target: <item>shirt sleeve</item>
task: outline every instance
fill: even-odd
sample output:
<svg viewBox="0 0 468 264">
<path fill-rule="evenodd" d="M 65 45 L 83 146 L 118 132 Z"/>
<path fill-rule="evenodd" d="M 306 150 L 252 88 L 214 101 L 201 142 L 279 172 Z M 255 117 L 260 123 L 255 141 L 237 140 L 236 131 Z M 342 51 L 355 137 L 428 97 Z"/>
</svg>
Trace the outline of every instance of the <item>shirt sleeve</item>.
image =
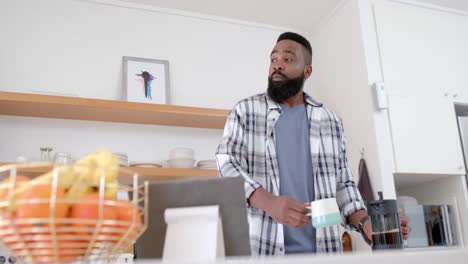
<svg viewBox="0 0 468 264">
<path fill-rule="evenodd" d="M 235 177 L 240 176 L 244 178 L 245 194 L 247 200 L 255 190 L 261 186 L 247 171 L 248 143 L 245 123 L 243 122 L 239 104 L 230 112 L 225 126 L 222 139 L 216 151 L 216 157 L 218 169 L 220 177 Z"/>
<path fill-rule="evenodd" d="M 339 168 L 337 178 L 337 191 L 336 196 L 337 202 L 341 212 L 345 226 L 349 229 L 356 229 L 346 221 L 347 217 L 357 211 L 366 209 L 360 193 L 355 182 L 351 171 L 348 164 L 346 152 L 346 140 L 343 129 L 340 123 L 338 122 L 339 129 L 340 133 L 339 137 L 340 145 L 339 164 Z"/>
</svg>

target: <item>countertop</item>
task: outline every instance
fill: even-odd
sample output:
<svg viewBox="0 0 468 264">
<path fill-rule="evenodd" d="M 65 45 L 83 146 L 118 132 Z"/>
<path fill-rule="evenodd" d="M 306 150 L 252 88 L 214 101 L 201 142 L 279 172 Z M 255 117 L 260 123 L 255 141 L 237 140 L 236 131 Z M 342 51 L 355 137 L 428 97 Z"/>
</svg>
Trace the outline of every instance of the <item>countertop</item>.
<svg viewBox="0 0 468 264">
<path fill-rule="evenodd" d="M 349 254 L 329 256 L 311 255 L 292 255 L 276 257 L 256 258 L 244 257 L 246 258 L 229 258 L 212 261 L 172 261 L 150 260 L 139 260 L 134 263 L 139 264 L 150 264 L 161 263 L 170 264 L 174 263 L 181 264 L 196 264 L 200 263 L 213 264 L 242 264 L 246 263 L 265 264 L 281 264 L 285 263 L 304 264 L 354 264 L 418 264 L 447 264 L 468 263 L 468 249 L 460 248 L 453 248 L 451 249 L 438 249 L 416 250 L 401 250 L 376 252 L 357 254 Z"/>
</svg>

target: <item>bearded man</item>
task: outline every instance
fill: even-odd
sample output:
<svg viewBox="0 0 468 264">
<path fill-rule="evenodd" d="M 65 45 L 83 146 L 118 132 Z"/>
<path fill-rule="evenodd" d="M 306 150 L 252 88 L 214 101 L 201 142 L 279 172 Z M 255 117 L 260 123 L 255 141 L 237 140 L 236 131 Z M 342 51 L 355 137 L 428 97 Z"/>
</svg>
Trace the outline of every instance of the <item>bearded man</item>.
<svg viewBox="0 0 468 264">
<path fill-rule="evenodd" d="M 287 32 L 280 35 L 270 55 L 270 63 L 267 92 L 241 100 L 231 111 L 227 120 L 221 142 L 217 149 L 216 156 L 220 177 L 242 176 L 245 181 L 245 190 L 252 255 L 278 255 L 300 253 L 328 253 L 341 251 L 341 241 L 338 225 L 316 229 L 311 225 L 307 207 L 311 201 L 335 197 L 343 220 L 343 225 L 351 229 L 357 229 L 367 238 L 371 238 L 371 229 L 368 215 L 348 164 L 346 154 L 346 141 L 340 120 L 336 115 L 303 91 L 304 82 L 312 75 L 312 49 L 308 40 L 301 35 L 291 32 Z M 404 237 L 408 235 L 407 219 L 402 216 Z"/>
</svg>

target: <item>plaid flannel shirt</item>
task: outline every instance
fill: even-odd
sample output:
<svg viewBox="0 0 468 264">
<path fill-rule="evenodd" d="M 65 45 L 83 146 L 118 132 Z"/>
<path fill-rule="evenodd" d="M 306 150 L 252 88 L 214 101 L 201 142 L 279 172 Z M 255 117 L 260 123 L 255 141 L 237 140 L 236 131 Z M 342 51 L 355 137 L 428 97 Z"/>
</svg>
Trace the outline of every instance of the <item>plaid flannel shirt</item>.
<svg viewBox="0 0 468 264">
<path fill-rule="evenodd" d="M 225 177 L 242 176 L 245 180 L 245 194 L 247 200 L 257 188 L 262 187 L 267 191 L 275 195 L 279 195 L 280 185 L 279 172 L 275 146 L 274 127 L 281 113 L 281 107 L 264 93 L 241 100 L 231 111 L 225 126 L 222 140 L 217 149 L 216 157 L 220 176 Z M 363 201 L 354 181 L 351 171 L 348 166 L 346 155 L 346 141 L 339 118 L 305 93 L 304 95 L 309 123 L 310 143 L 314 182 L 315 200 L 335 197 L 339 206 L 343 220 L 343 225 L 350 227 L 346 222 L 346 217 L 357 211 L 365 208 Z M 284 246 L 283 225 L 276 222 L 262 210 L 247 205 L 250 239 L 252 255 L 284 255 Z M 316 243 L 317 253 L 326 253 L 341 252 L 341 240 L 338 226 L 316 229 Z"/>
</svg>

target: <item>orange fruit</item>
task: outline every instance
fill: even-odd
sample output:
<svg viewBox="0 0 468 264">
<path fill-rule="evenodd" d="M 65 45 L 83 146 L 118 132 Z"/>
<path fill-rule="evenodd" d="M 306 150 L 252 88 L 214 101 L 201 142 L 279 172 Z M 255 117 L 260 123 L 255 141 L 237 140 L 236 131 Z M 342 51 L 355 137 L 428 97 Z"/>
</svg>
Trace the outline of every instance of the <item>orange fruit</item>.
<svg viewBox="0 0 468 264">
<path fill-rule="evenodd" d="M 64 198 L 64 190 L 58 186 L 56 190 L 56 196 L 55 209 L 51 213 L 50 198 L 53 193 L 53 186 L 50 184 L 42 184 L 40 185 L 31 185 L 23 194 L 16 203 L 16 211 L 11 216 L 17 233 L 9 236 L 14 241 L 19 241 L 20 237 L 22 238 L 27 248 L 29 248 L 35 241 L 26 239 L 27 237 L 40 235 L 41 236 L 50 236 L 51 229 L 50 226 L 50 218 L 54 218 L 54 220 L 62 219 L 67 217 L 69 209 L 69 204 L 59 200 Z M 6 245 L 9 246 L 14 246 L 18 244 L 13 242 L 12 245 Z M 57 223 L 57 227 L 61 226 Z M 33 219 L 34 222 L 29 222 Z"/>
<path fill-rule="evenodd" d="M 18 219 L 27 218 L 47 218 L 51 217 L 58 218 L 63 218 L 67 217 L 69 206 L 64 202 L 60 202 L 59 199 L 63 199 L 65 197 L 65 193 L 63 188 L 57 187 L 56 192 L 55 213 L 54 211 L 52 216 L 51 213 L 50 198 L 52 194 L 53 188 L 51 184 L 43 184 L 39 185 L 32 185 L 26 190 L 22 196 L 18 201 L 16 211 L 16 216 Z M 34 199 L 40 199 L 44 201 L 35 202 Z"/>
<path fill-rule="evenodd" d="M 84 196 L 79 199 L 77 203 L 72 206 L 71 214 L 71 218 L 86 219 L 92 219 L 99 220 L 99 193 L 95 193 L 91 193 Z M 102 220 L 116 220 L 116 213 L 113 207 L 104 203 L 103 207 Z M 107 201 L 104 197 L 104 202 Z"/>
<path fill-rule="evenodd" d="M 40 260 L 49 259 L 49 261 L 44 263 L 50 263 L 54 260 L 56 260 L 52 262 L 68 262 L 73 260 L 85 253 L 88 245 L 87 241 L 81 241 L 75 240 L 75 234 L 71 232 L 66 232 L 64 233 L 56 234 L 57 240 L 57 245 L 58 253 L 56 257 L 55 252 L 54 244 L 52 239 L 52 234 L 42 235 L 37 235 L 32 237 L 26 241 L 26 245 L 28 249 L 31 254 L 36 260 Z"/>
<path fill-rule="evenodd" d="M 77 203 L 72 206 L 71 213 L 70 217 L 75 220 L 73 224 L 76 228 L 81 230 L 76 232 L 77 235 L 89 237 L 94 231 L 94 228 L 96 228 L 99 220 L 117 220 L 116 212 L 113 206 L 108 205 L 104 204 L 102 208 L 102 218 L 99 217 L 99 193 L 91 193 L 80 198 Z M 100 227 L 102 228 L 110 226 L 107 224 L 102 224 Z M 95 220 L 85 223 L 79 220 Z M 102 235 L 105 233 L 99 230 L 98 235 Z M 104 202 L 109 200 L 104 198 Z"/>
<path fill-rule="evenodd" d="M 136 208 L 134 206 L 132 202 L 127 200 L 119 200 L 121 201 L 117 201 L 117 206 L 116 204 L 115 208 L 117 215 L 117 220 L 120 221 L 127 222 L 125 223 L 121 223 L 124 225 L 122 226 L 119 225 L 119 228 L 126 228 L 124 229 L 127 230 L 120 235 L 124 235 L 126 231 L 130 228 L 132 224 L 134 225 L 133 229 L 129 236 L 133 239 L 139 231 L 141 227 L 142 223 L 140 211 Z M 135 219 L 133 219 L 134 215 L 135 213 Z"/>
<path fill-rule="evenodd" d="M 12 181 L 11 183 L 11 178 L 5 178 L 0 184 L 0 201 L 7 199 L 10 191 L 11 186 L 13 183 Z M 30 180 L 28 177 L 20 175 L 17 175 L 15 181 L 15 186 L 12 186 L 16 188 L 17 188 Z"/>
<path fill-rule="evenodd" d="M 54 246 L 52 238 L 53 236 L 50 223 L 44 224 L 50 220 L 44 219 L 43 224 L 21 223 L 15 222 L 12 228 L 8 223 L 2 225 L 0 231 L 3 243 L 8 247 L 10 251 L 20 254 L 22 250 L 27 249 L 37 262 L 41 258 L 47 257 L 51 261 L 45 262 L 50 263 L 55 257 Z M 75 260 L 80 255 L 78 250 L 82 250 L 83 253 L 87 247 L 87 242 L 77 241 L 75 234 L 69 231 L 61 231 L 56 228 L 57 246 L 58 244 L 59 255 L 55 262 L 63 262 Z M 16 213 L 12 213 L 10 218 L 14 221 L 17 220 Z M 57 228 L 61 228 L 66 227 L 63 223 L 56 223 Z M 13 232 L 6 233 L 6 231 L 16 229 L 17 233 Z M 83 247 L 75 243 L 83 243 Z"/>
</svg>

